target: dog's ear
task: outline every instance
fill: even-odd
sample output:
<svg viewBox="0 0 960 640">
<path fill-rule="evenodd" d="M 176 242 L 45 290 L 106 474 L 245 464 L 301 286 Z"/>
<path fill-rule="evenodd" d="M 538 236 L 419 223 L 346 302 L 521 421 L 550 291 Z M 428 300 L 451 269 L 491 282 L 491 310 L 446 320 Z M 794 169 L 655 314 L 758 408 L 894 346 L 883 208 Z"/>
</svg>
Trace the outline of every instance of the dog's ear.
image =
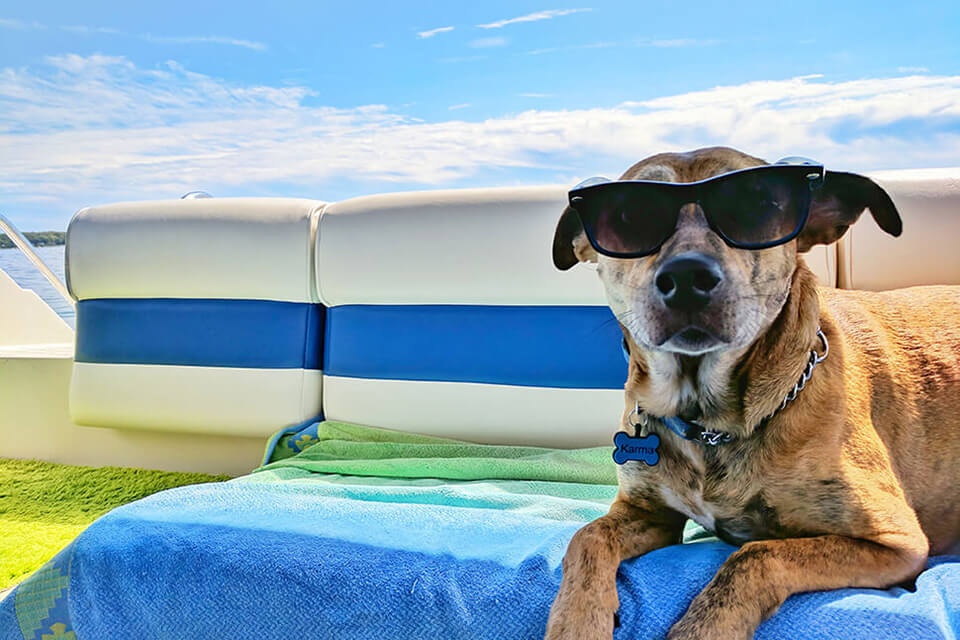
<svg viewBox="0 0 960 640">
<path fill-rule="evenodd" d="M 581 262 L 597 262 L 597 254 L 590 243 L 579 217 L 575 210 L 567 206 L 561 216 L 556 229 L 553 241 L 553 263 L 559 270 L 566 270 Z"/>
<path fill-rule="evenodd" d="M 804 253 L 817 244 L 829 244 L 839 239 L 860 216 L 865 209 L 869 209 L 874 219 L 883 231 L 898 237 L 902 231 L 902 222 L 895 205 L 887 193 L 878 185 L 867 177 L 851 173 L 827 171 L 823 185 L 814 192 L 807 221 L 798 238 L 797 250 Z"/>
</svg>

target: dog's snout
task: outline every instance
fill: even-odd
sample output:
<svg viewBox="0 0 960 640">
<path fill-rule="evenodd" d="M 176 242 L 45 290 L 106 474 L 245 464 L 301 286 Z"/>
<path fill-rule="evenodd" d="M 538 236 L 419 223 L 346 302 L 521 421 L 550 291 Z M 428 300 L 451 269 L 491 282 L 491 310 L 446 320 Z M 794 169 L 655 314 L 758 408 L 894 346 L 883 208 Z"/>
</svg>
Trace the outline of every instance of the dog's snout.
<svg viewBox="0 0 960 640">
<path fill-rule="evenodd" d="M 709 302 L 712 293 L 723 279 L 723 272 L 715 259 L 697 252 L 690 252 L 675 256 L 664 262 L 658 270 L 654 282 L 659 293 L 667 307 L 680 311 L 696 311 L 705 307 Z"/>
</svg>

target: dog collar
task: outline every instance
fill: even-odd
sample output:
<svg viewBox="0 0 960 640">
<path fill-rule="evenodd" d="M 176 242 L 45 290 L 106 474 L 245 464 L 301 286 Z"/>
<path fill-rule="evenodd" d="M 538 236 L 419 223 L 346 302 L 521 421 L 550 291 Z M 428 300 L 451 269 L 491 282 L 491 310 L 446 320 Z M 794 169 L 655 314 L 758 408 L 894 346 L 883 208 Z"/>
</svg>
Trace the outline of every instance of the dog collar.
<svg viewBox="0 0 960 640">
<path fill-rule="evenodd" d="M 714 446 L 731 441 L 735 437 L 727 432 L 712 430 L 705 427 L 697 422 L 685 419 L 679 416 L 664 416 L 658 418 L 660 422 L 677 435 L 685 440 L 696 441 L 709 446 Z M 640 421 L 634 424 L 635 434 L 639 435 L 647 423 L 647 414 L 638 408 L 640 404 L 636 404 L 631 416 L 638 415 Z"/>
<path fill-rule="evenodd" d="M 734 437 L 731 433 L 709 429 L 694 421 L 687 420 L 679 416 L 663 416 L 658 419 L 669 429 L 680 437 L 687 440 L 696 441 L 708 446 L 715 446 L 733 441 Z M 819 325 L 816 333 L 824 349 L 821 356 L 816 349 L 811 349 L 808 361 L 800 378 L 776 409 L 761 420 L 760 425 L 764 425 L 793 401 L 811 378 L 815 367 L 826 359 L 829 353 L 829 342 Z M 636 414 L 639 421 L 633 424 L 637 436 L 646 427 L 648 414 L 640 409 L 638 402 L 628 419 Z M 625 337 L 622 343 L 623 354 L 629 365 L 629 353 Z"/>
</svg>

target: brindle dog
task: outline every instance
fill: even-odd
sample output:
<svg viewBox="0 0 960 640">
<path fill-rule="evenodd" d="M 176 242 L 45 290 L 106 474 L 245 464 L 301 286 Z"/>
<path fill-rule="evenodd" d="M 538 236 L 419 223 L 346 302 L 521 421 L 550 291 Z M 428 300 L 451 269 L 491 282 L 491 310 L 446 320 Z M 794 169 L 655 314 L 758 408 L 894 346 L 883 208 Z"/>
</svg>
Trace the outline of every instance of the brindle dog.
<svg viewBox="0 0 960 640">
<path fill-rule="evenodd" d="M 692 518 L 738 548 L 670 631 L 668 639 L 745 639 L 793 593 L 849 587 L 882 588 L 913 579 L 924 567 L 928 554 L 946 553 L 960 539 L 960 463 L 960 287 L 929 286 L 879 293 L 819 288 L 800 255 L 816 244 L 836 241 L 866 208 L 883 230 L 898 236 L 901 218 L 889 196 L 871 180 L 854 174 L 827 172 L 824 186 L 816 191 L 807 223 L 797 239 L 759 252 L 730 248 L 708 227 L 699 204 L 683 206 L 675 233 L 654 256 L 615 260 L 593 250 L 573 209 L 563 211 L 552 246 L 555 266 L 567 270 L 579 261 L 595 262 L 611 307 L 621 325 L 630 356 L 623 429 L 633 432 L 630 415 L 636 405 L 652 416 L 682 416 L 736 437 L 730 442 L 712 447 L 678 437 L 654 417 L 647 428 L 660 437 L 660 462 L 653 467 L 631 461 L 619 468 L 619 493 L 608 514 L 583 527 L 572 539 L 564 559 L 562 584 L 549 616 L 546 638 L 577 640 L 611 638 L 618 601 L 615 577 L 619 562 L 680 541 L 685 520 Z M 688 182 L 763 164 L 762 160 L 728 148 L 707 148 L 692 152 L 658 154 L 633 165 L 620 179 Z M 655 283 L 657 271 L 675 256 L 693 251 L 706 256 L 723 272 L 702 312 L 670 310 Z M 798 381 L 812 350 L 822 351 L 816 328 L 821 326 L 831 350 L 797 398 L 771 420 L 763 422 Z M 691 324 L 712 335 L 707 344 L 688 345 Z"/>
</svg>

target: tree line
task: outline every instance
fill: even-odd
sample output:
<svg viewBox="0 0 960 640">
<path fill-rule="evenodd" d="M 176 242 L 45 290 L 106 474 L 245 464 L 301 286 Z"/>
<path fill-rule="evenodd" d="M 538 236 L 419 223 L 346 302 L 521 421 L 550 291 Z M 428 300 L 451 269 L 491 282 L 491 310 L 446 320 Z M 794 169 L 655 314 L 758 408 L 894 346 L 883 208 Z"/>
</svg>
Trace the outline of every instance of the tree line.
<svg viewBox="0 0 960 640">
<path fill-rule="evenodd" d="M 44 231 L 40 232 L 24 232 L 24 236 L 35 246 L 40 247 L 46 246 L 63 245 L 65 242 L 65 232 L 55 231 Z M 0 233 L 0 249 L 11 248 L 15 246 L 12 241 L 6 234 Z"/>
</svg>

